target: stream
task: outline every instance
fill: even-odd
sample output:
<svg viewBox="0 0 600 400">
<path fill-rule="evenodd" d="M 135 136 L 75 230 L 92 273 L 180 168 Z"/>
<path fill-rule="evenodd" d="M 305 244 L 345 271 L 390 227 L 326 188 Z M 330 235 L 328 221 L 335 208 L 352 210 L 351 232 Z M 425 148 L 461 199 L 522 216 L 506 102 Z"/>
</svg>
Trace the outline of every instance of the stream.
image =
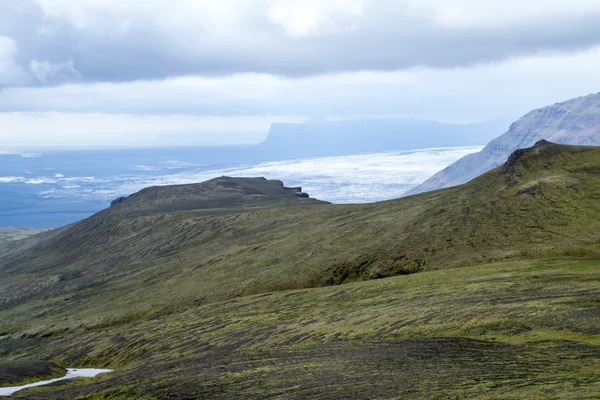
<svg viewBox="0 0 600 400">
<path fill-rule="evenodd" d="M 67 374 L 63 377 L 34 383 L 21 386 L 13 387 L 4 387 L 0 388 L 0 396 L 10 396 L 21 390 L 27 389 L 35 387 L 48 385 L 56 382 L 75 378 L 86 377 L 95 377 L 101 374 L 106 373 L 112 372 L 112 370 L 102 369 L 67 369 Z"/>
</svg>

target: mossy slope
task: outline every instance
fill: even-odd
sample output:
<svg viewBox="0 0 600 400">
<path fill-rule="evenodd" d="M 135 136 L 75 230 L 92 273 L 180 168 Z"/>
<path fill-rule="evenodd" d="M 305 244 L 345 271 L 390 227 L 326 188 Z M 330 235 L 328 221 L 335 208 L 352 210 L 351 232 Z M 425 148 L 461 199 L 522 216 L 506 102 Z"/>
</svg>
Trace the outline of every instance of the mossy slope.
<svg viewBox="0 0 600 400">
<path fill-rule="evenodd" d="M 147 212 L 134 208 L 124 212 L 108 210 L 80 223 L 18 243 L 5 254 L 0 262 L 0 316 L 11 325 L 10 329 L 35 334 L 45 334 L 76 326 L 94 327 L 146 318 L 230 298 L 273 291 L 323 286 L 510 259 L 533 259 L 551 257 L 599 257 L 600 251 L 600 148 L 552 145 L 547 142 L 515 154 L 506 165 L 460 187 L 378 204 L 341 206 L 321 204 L 305 206 L 303 200 L 292 194 L 293 202 L 270 201 L 259 206 L 214 208 L 161 212 Z"/>
<path fill-rule="evenodd" d="M 341 206 L 274 201 L 218 207 L 153 210 L 134 207 L 123 212 L 106 211 L 79 223 L 6 248 L 0 266 L 0 325 L 7 334 L 0 338 L 0 358 L 48 359 L 65 366 L 110 367 L 118 372 L 93 381 L 62 383 L 60 387 L 40 388 L 21 395 L 33 399 L 79 398 L 83 399 L 302 398 L 491 398 L 596 398 L 600 396 L 600 312 L 600 148 L 560 146 L 541 141 L 536 147 L 514 153 L 505 165 L 461 187 L 378 204 Z"/>
<path fill-rule="evenodd" d="M 246 297 L 192 308 L 184 312 L 103 328 L 75 330 L 47 337 L 0 341 L 0 357 L 45 357 L 63 365 L 74 366 L 109 367 L 117 372 L 94 381 L 65 383 L 58 387 L 43 388 L 20 394 L 27 399 L 103 398 L 144 399 L 235 399 L 239 398 L 270 399 L 372 399 L 420 398 L 427 399 L 466 398 L 513 399 L 583 399 L 600 397 L 600 333 L 599 329 L 600 261 L 547 260 L 543 261 L 518 261 L 428 272 L 380 280 L 353 283 L 341 286 L 280 292 Z"/>
<path fill-rule="evenodd" d="M 0 387 L 19 386 L 39 381 L 62 377 L 66 375 L 67 371 L 54 363 L 42 361 L 36 361 L 20 360 L 18 361 L 0 361 Z"/>
</svg>

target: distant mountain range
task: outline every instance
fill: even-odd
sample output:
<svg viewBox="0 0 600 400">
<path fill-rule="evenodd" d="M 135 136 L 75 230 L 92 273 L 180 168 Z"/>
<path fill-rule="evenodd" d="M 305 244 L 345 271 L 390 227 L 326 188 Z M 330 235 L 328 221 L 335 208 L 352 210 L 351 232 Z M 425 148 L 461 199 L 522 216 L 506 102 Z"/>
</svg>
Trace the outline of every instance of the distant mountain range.
<svg viewBox="0 0 600 400">
<path fill-rule="evenodd" d="M 480 123 L 460 125 L 413 119 L 364 119 L 345 121 L 315 121 L 299 124 L 289 124 L 277 123 L 272 126 L 266 140 L 254 149 L 262 158 L 290 158 L 345 155 L 359 153 L 380 152 L 392 150 L 409 150 L 431 148 L 482 145 L 502 133 L 511 122 L 507 120 L 496 120 Z"/>
<path fill-rule="evenodd" d="M 532 111 L 511 125 L 508 132 L 489 143 L 481 152 L 469 155 L 451 165 L 408 193 L 415 194 L 455 186 L 463 184 L 504 163 L 510 154 L 517 149 L 529 147 L 543 139 L 560 144 L 581 145 L 600 145 L 600 94 L 593 94 Z"/>
</svg>

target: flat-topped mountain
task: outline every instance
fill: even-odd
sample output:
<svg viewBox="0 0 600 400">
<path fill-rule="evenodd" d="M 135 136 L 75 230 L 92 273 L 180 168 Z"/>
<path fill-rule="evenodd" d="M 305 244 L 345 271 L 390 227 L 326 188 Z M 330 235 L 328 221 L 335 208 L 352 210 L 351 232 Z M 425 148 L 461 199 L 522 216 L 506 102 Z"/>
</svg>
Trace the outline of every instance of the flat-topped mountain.
<svg viewBox="0 0 600 400">
<path fill-rule="evenodd" d="M 375 204 L 337 205 L 315 203 L 274 180 L 221 178 L 198 185 L 147 189 L 86 220 L 0 248 L 0 358 L 8 360 L 43 360 L 64 367 L 110 368 L 116 372 L 94 381 L 81 381 L 22 394 L 28 399 L 103 398 L 153 399 L 216 398 L 431 398 L 432 388 L 438 398 L 531 398 L 597 398 L 598 357 L 600 226 L 600 147 L 568 146 L 541 141 L 533 147 L 513 152 L 503 165 L 462 186 Z"/>
<path fill-rule="evenodd" d="M 395 150 L 411 150 L 428 148 L 482 145 L 505 130 L 510 122 L 502 120 L 460 125 L 413 119 L 363 119 L 346 121 L 313 121 L 296 124 L 277 123 L 272 126 L 266 140 L 255 148 L 257 152 L 280 158 L 288 158 L 322 156 L 334 156 Z"/>
<path fill-rule="evenodd" d="M 146 188 L 128 197 L 122 197 L 113 201 L 109 210 L 112 213 L 135 212 L 164 212 L 252 207 L 283 205 L 316 204 L 326 204 L 328 203 L 312 199 L 298 187 L 290 188 L 284 186 L 283 182 L 275 180 L 268 180 L 264 178 L 244 178 L 220 177 L 203 183 L 168 186 L 162 186 Z"/>
<path fill-rule="evenodd" d="M 538 141 L 543 139 L 556 143 L 574 145 L 600 145 L 600 94 L 594 94 L 535 110 L 529 113 L 512 125 L 507 133 L 491 142 L 479 153 L 468 155 L 437 174 L 407 194 L 413 194 L 460 185 L 504 163 L 509 155 L 517 149 L 529 147 Z"/>
</svg>

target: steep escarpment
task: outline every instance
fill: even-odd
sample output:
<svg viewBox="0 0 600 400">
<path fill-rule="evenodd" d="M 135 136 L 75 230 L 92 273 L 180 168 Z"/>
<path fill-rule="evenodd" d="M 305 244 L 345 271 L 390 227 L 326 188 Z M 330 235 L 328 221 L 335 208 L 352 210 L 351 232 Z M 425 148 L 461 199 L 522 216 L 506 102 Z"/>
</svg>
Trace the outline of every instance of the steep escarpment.
<svg viewBox="0 0 600 400">
<path fill-rule="evenodd" d="M 115 214 L 132 213 L 145 213 L 178 212 L 193 210 L 245 208 L 281 205 L 294 205 L 325 204 L 327 203 L 313 199 L 299 187 L 285 187 L 282 181 L 268 180 L 264 178 L 243 178 L 221 177 L 203 183 L 182 185 L 152 187 L 144 189 L 128 197 L 121 197 L 112 202 L 111 206 L 107 213 Z"/>
<path fill-rule="evenodd" d="M 532 146 L 538 141 L 543 139 L 556 143 L 574 145 L 596 146 L 600 144 L 600 94 L 596 94 L 545 107 L 531 112 L 513 124 L 507 133 L 489 143 L 481 152 L 467 156 L 448 167 L 408 193 L 415 194 L 455 186 L 465 183 L 498 166 L 505 162 L 508 156 L 515 150 Z"/>
</svg>

